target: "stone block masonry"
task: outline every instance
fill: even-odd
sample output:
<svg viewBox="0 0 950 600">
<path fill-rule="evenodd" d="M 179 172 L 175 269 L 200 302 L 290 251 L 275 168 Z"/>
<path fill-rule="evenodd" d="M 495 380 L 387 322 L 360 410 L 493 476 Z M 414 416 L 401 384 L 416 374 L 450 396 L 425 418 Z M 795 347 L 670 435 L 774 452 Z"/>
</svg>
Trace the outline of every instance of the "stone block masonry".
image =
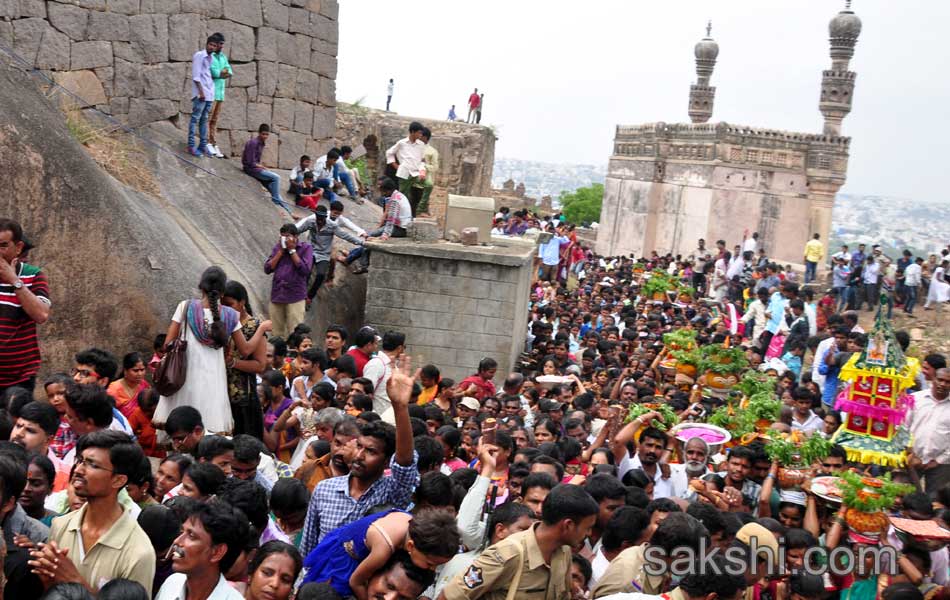
<svg viewBox="0 0 950 600">
<path fill-rule="evenodd" d="M 408 351 L 417 367 L 429 363 L 438 365 L 443 376 L 458 381 L 474 373 L 480 360 L 486 357 L 494 358 L 499 363 L 498 384 L 514 364 L 523 349 L 527 324 L 527 313 L 524 309 L 529 299 L 532 258 L 535 252 L 534 246 L 520 244 L 509 246 L 464 246 L 443 241 L 424 243 L 392 239 L 385 242 L 368 242 L 372 252 L 367 284 L 365 321 L 381 331 L 396 330 L 406 334 Z"/>
<path fill-rule="evenodd" d="M 94 106 L 135 127 L 169 119 L 186 131 L 191 109 L 190 61 L 193 53 L 203 48 L 208 35 L 218 31 L 226 36 L 225 51 L 232 65 L 233 77 L 229 80 L 217 138 L 222 151 L 236 157 L 260 124 L 278 118 L 275 100 L 286 100 L 292 105 L 290 118 L 283 118 L 272 133 L 264 161 L 268 166 L 286 169 L 294 167 L 305 147 L 323 153 L 334 144 L 336 113 L 335 86 L 338 40 L 338 0 L 0 0 L 0 43 L 10 46 L 34 66 L 47 72 L 61 85 L 84 98 L 84 106 Z"/>
<path fill-rule="evenodd" d="M 435 174 L 434 185 L 429 204 L 429 214 L 443 224 L 448 194 L 468 196 L 490 196 L 496 136 L 490 127 L 436 119 L 404 116 L 385 111 L 340 104 L 336 116 L 336 137 L 339 142 L 356 148 L 361 145 L 367 150 L 366 162 L 370 183 L 386 171 L 385 151 L 400 139 L 407 136 L 409 124 L 417 120 L 432 130 L 431 143 L 439 153 L 440 167 Z"/>
</svg>

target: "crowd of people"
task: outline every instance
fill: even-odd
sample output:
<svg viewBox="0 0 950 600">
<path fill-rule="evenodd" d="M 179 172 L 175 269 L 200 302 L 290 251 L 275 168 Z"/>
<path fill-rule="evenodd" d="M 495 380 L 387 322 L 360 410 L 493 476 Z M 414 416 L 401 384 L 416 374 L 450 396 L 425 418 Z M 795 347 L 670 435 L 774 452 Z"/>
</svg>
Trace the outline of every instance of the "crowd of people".
<svg viewBox="0 0 950 600">
<path fill-rule="evenodd" d="M 724 240 L 708 251 L 702 239 L 691 256 L 600 257 L 584 246 L 564 220 L 502 210 L 496 217 L 496 234 L 540 236 L 523 352 L 513 371 L 487 356 L 460 382 L 441 375 L 438 364 L 411 365 L 404 333 L 334 325 L 316 332 L 302 322 L 306 304 L 329 274 L 334 235 L 358 245 L 368 235 L 397 236 L 410 202 L 397 188 L 420 176 L 408 164 L 424 132 L 414 126 L 393 150 L 399 182 L 386 177 L 378 187 L 397 209 L 371 234 L 343 221 L 340 201 L 284 227 L 263 269 L 274 275 L 268 321 L 255 312 L 244 285 L 211 266 L 198 281 L 199 296 L 183 299 L 151 348 L 78 348 L 71 365 L 43 363 L 36 329 L 55 315 L 44 270 L 25 261 L 32 247 L 18 223 L 0 218 L 0 525 L 3 531 L 3 590 L 12 598 L 159 600 L 243 598 L 250 600 L 541 598 L 724 600 L 915 600 L 950 597 L 947 548 L 944 543 L 882 529 L 878 538 L 849 530 L 846 506 L 814 491 L 809 480 L 788 485 L 778 476 L 789 465 L 766 451 L 769 439 L 830 439 L 843 423 L 834 400 L 846 384 L 839 376 L 843 364 L 868 343 L 857 312 L 838 300 L 840 290 L 798 282 L 798 272 L 769 260 L 757 234 L 745 235 L 732 253 Z M 919 352 L 922 366 L 906 425 L 912 433 L 906 463 L 885 467 L 856 462 L 837 444 L 807 469 L 814 476 L 852 472 L 916 485 L 896 498 L 895 514 L 941 528 L 950 522 L 950 375 L 945 356 L 910 347 L 907 333 L 896 332 L 904 352 Z M 767 374 L 762 392 L 782 408 L 753 434 L 724 445 L 671 432 L 678 423 L 705 424 L 733 396 L 717 392 L 709 374 L 668 369 L 677 341 L 689 337 L 699 346 L 736 348 L 743 372 Z M 836 549 L 894 548 L 897 563 L 886 573 L 854 563 L 818 574 Z M 916 293 L 930 295 L 906 256 L 888 296 L 911 313 Z M 332 174 L 333 152 L 311 164 L 303 157 L 299 186 L 315 185 L 305 173 Z M 884 262 L 873 248 L 870 257 L 835 258 L 834 282 L 841 264 Z M 660 277 L 676 286 L 662 294 L 650 291 Z M 866 285 L 862 293 L 874 307 L 877 288 Z M 731 571 L 717 549 L 740 561 Z M 943 283 L 935 269 L 928 285 Z M 178 361 L 181 377 L 169 376 Z"/>
</svg>

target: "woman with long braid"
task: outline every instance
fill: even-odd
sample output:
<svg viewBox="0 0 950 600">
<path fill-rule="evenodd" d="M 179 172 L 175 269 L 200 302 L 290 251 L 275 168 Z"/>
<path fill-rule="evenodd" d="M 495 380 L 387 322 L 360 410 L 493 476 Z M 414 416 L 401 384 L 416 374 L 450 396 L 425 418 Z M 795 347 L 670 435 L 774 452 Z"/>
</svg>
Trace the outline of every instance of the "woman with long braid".
<svg viewBox="0 0 950 600">
<path fill-rule="evenodd" d="M 219 303 L 226 292 L 227 277 L 220 267 L 209 267 L 202 275 L 199 285 L 202 298 L 183 301 L 178 305 L 167 332 L 166 341 L 171 342 L 183 334 L 187 344 L 187 367 L 185 383 L 173 396 L 161 397 L 153 418 L 155 426 L 163 426 L 168 414 L 177 406 L 192 406 L 202 414 L 205 431 L 209 433 L 230 433 L 234 426 L 229 398 L 224 348 L 231 340 L 240 356 L 251 356 L 271 328 L 271 321 L 263 321 L 249 340 L 243 335 L 239 312 Z"/>
</svg>

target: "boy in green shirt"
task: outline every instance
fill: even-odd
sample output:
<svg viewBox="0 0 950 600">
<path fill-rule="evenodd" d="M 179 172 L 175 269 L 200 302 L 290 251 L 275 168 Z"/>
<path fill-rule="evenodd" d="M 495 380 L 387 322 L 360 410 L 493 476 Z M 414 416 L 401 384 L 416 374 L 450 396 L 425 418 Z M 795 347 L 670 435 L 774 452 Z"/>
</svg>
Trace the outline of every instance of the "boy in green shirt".
<svg viewBox="0 0 950 600">
<path fill-rule="evenodd" d="M 209 119 L 209 143 L 207 147 L 208 152 L 219 158 L 225 158 L 219 149 L 216 142 L 216 126 L 224 100 L 225 88 L 225 80 L 231 77 L 231 68 L 227 56 L 223 51 L 224 35 L 216 32 L 213 36 L 220 42 L 217 52 L 213 52 L 210 69 L 215 89 L 214 100 Z"/>
</svg>

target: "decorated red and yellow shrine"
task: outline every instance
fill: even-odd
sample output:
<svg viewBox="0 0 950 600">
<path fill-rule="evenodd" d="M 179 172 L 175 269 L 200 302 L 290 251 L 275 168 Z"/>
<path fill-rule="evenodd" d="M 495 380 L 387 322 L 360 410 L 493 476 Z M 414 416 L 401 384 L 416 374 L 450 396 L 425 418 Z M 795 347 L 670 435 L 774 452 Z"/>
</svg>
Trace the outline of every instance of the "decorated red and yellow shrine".
<svg viewBox="0 0 950 600">
<path fill-rule="evenodd" d="M 879 310 L 866 347 L 859 353 L 855 353 L 840 371 L 839 379 L 849 383 L 836 399 L 835 408 L 847 414 L 847 418 L 832 439 L 847 451 L 849 461 L 896 467 L 906 465 L 906 449 L 910 444 L 910 433 L 903 425 L 908 409 L 912 408 L 913 398 L 908 391 L 914 384 L 919 368 L 919 360 L 904 355 L 883 310 Z"/>
</svg>

